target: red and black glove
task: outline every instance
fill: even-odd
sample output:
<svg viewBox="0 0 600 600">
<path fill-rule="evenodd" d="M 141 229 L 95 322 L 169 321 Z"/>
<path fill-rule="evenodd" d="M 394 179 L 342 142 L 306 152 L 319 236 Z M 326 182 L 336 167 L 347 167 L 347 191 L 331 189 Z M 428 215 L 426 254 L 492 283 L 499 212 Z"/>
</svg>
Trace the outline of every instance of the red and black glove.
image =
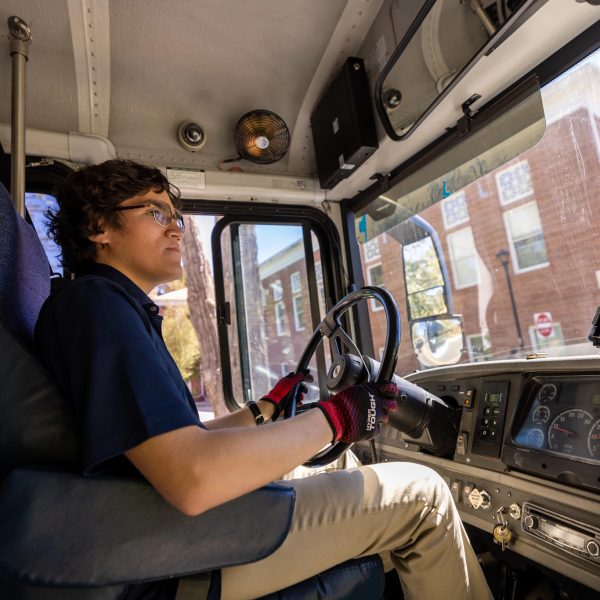
<svg viewBox="0 0 600 600">
<path fill-rule="evenodd" d="M 316 404 L 324 413 L 334 433 L 333 442 L 341 441 L 347 443 L 351 443 L 361 440 L 373 439 L 380 431 L 381 423 L 387 421 L 387 414 L 396 410 L 398 405 L 395 399 L 397 395 L 397 386 L 393 383 L 378 384 L 374 383 L 365 383 L 350 386 L 326 400 L 321 401 Z"/>
<path fill-rule="evenodd" d="M 310 372 L 307 368 L 296 373 L 291 372 L 279 380 L 271 391 L 260 399 L 266 401 L 270 402 L 275 405 L 275 411 L 271 419 L 274 422 L 292 401 L 301 402 L 308 389 L 306 385 L 303 381 L 310 381 Z"/>
</svg>

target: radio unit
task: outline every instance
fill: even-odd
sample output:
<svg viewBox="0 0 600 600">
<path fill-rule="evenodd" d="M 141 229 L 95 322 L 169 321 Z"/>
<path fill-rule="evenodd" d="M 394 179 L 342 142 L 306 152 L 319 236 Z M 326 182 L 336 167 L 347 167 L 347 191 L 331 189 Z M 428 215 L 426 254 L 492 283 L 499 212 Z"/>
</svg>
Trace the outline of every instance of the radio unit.
<svg viewBox="0 0 600 600">
<path fill-rule="evenodd" d="M 596 528 L 559 514 L 553 511 L 525 502 L 523 506 L 521 525 L 523 532 L 533 536 L 572 555 L 590 560 L 596 563 L 600 563 L 600 530 Z"/>
</svg>

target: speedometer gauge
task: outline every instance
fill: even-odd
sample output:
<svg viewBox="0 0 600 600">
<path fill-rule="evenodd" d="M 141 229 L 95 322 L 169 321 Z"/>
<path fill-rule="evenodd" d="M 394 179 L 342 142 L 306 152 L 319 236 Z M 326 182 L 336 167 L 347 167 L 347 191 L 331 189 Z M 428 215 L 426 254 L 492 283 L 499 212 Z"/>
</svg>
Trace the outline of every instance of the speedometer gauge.
<svg viewBox="0 0 600 600">
<path fill-rule="evenodd" d="M 595 458 L 600 458 L 600 419 L 598 419 L 592 427 L 588 436 L 588 449 L 591 456 Z"/>
<path fill-rule="evenodd" d="M 588 412 L 581 409 L 569 409 L 559 414 L 551 423 L 548 432 L 548 443 L 551 449 L 564 454 L 579 456 L 586 456 L 588 452 L 586 445 L 588 438 L 588 431 L 593 419 L 592 415 Z"/>
</svg>

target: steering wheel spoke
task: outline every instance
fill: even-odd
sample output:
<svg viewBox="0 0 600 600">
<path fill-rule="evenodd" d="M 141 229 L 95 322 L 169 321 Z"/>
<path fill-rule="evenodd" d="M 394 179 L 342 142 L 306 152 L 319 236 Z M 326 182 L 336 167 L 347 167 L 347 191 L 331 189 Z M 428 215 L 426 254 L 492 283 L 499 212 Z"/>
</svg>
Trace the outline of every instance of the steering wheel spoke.
<svg viewBox="0 0 600 600">
<path fill-rule="evenodd" d="M 337 390 L 360 381 L 373 380 L 378 383 L 391 380 L 394 373 L 401 336 L 399 311 L 393 298 L 387 290 L 377 287 L 364 287 L 349 294 L 340 300 L 325 316 L 313 333 L 298 363 L 296 371 L 307 368 L 319 344 L 326 338 L 331 342 L 332 363 L 327 378 L 327 386 L 329 390 Z M 384 308 L 387 324 L 387 335 L 380 368 L 374 377 L 362 353 L 355 342 L 340 324 L 340 317 L 360 301 L 377 300 Z M 339 458 L 351 445 L 343 442 L 337 442 L 317 454 L 303 465 L 313 467 L 325 465 Z M 295 414 L 295 406 L 284 417 L 289 418 Z"/>
</svg>

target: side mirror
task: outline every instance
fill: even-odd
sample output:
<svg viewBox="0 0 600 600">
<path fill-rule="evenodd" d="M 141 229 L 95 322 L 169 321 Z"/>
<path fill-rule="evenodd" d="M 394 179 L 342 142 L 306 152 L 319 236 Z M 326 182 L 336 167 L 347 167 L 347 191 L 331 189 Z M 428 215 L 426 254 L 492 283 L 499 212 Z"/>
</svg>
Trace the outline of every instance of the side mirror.
<svg viewBox="0 0 600 600">
<path fill-rule="evenodd" d="M 414 352 L 421 365 L 427 368 L 455 364 L 460 360 L 464 350 L 464 340 L 462 320 L 459 316 L 440 316 L 411 322 L 411 336 Z"/>
</svg>

